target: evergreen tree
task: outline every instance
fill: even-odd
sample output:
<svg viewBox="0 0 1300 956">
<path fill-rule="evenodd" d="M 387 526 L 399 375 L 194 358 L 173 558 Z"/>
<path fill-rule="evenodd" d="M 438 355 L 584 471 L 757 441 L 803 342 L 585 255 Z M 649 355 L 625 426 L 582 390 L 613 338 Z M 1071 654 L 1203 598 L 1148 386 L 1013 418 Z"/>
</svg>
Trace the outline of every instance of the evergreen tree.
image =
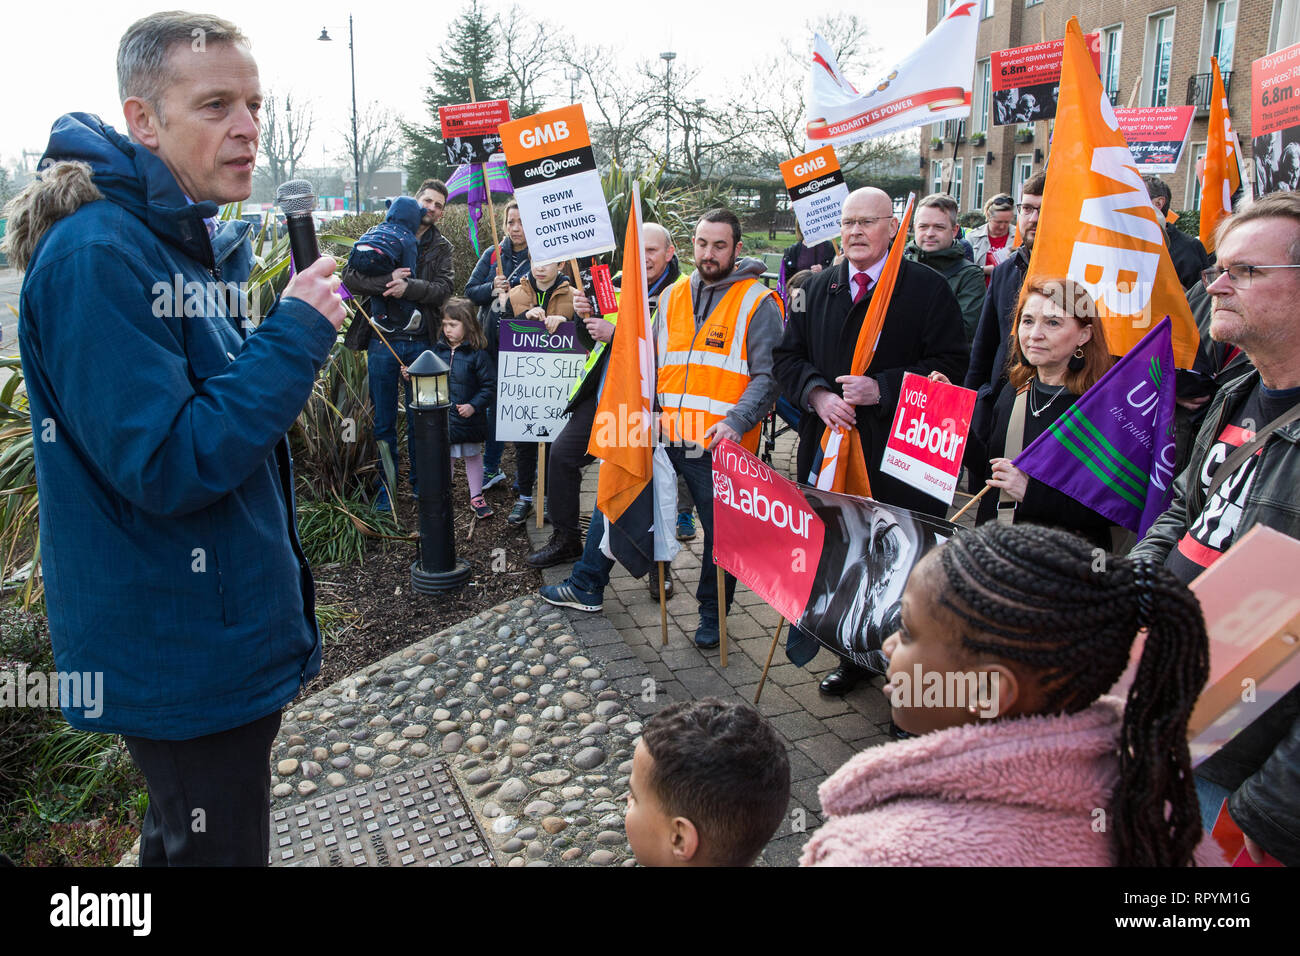
<svg viewBox="0 0 1300 956">
<path fill-rule="evenodd" d="M 430 60 L 432 84 L 426 88 L 424 100 L 431 122 L 427 125 L 401 124 L 407 151 L 407 182 L 409 191 L 413 191 L 426 177 L 446 179 L 454 168 L 447 164 L 438 118 L 438 107 L 482 100 L 505 98 L 508 87 L 507 76 L 494 67 L 499 41 L 494 18 L 490 19 L 477 0 L 472 0 L 468 8 L 462 10 L 438 58 Z M 469 95 L 472 78 L 475 96 Z"/>
</svg>

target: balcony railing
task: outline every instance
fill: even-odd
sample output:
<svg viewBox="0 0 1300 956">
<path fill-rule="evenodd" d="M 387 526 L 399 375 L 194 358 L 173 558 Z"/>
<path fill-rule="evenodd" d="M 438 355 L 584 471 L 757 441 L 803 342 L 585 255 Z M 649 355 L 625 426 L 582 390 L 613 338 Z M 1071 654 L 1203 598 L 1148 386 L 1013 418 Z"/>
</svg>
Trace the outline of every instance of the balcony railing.
<svg viewBox="0 0 1300 956">
<path fill-rule="evenodd" d="M 1192 105 L 1202 110 L 1209 109 L 1212 93 L 1213 73 L 1201 73 L 1188 76 L 1186 105 Z M 1226 95 L 1230 96 L 1233 71 L 1224 71 L 1222 75 Z"/>
</svg>

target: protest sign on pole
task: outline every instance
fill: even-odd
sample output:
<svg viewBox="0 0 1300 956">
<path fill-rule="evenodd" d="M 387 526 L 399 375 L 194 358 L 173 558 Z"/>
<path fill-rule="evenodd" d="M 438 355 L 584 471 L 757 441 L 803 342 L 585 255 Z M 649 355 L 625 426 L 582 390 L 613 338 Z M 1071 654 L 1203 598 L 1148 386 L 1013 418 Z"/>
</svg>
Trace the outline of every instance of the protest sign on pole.
<svg viewBox="0 0 1300 956">
<path fill-rule="evenodd" d="M 610 251 L 616 247 L 612 227 L 581 104 L 573 105 L 512 121 L 499 128 L 533 264 L 545 264 Z"/>
<path fill-rule="evenodd" d="M 1170 174 L 1176 171 L 1186 144 L 1195 112 L 1196 106 L 1173 106 L 1169 107 L 1115 108 L 1114 113 L 1139 171 L 1144 174 Z"/>
<path fill-rule="evenodd" d="M 842 205 L 849 192 L 836 157 L 834 147 L 829 145 L 780 163 L 780 170 L 802 233 L 804 245 L 810 248 L 824 241 L 840 236 L 840 216 Z"/>
<path fill-rule="evenodd" d="M 503 318 L 499 326 L 499 356 L 497 370 L 496 433 L 499 441 L 552 442 L 567 420 L 564 412 L 570 392 L 581 375 L 585 352 L 576 340 L 574 322 L 562 322 L 554 334 L 548 333 L 543 322 Z"/>
<path fill-rule="evenodd" d="M 810 141 L 846 145 L 948 119 L 964 118 L 970 114 L 975 52 L 979 23 L 976 3 L 968 0 L 956 3 L 919 46 L 862 93 L 843 74 L 829 43 L 819 34 L 814 34 L 805 134 Z"/>
<path fill-rule="evenodd" d="M 1058 106 L 1064 39 L 1060 39 L 1021 47 L 995 51 L 991 55 L 991 89 L 994 125 L 1007 125 L 1033 122 L 1055 118 Z M 1084 36 L 1095 70 L 1100 73 L 1100 34 L 1091 33 Z"/>
<path fill-rule="evenodd" d="M 912 569 L 924 554 L 950 537 L 957 530 L 951 523 L 868 499 L 795 485 L 738 445 L 726 439 L 714 448 L 714 560 L 790 621 L 836 653 L 880 674 L 887 667 L 880 645 L 896 629 L 902 593 Z"/>
<path fill-rule="evenodd" d="M 976 391 L 932 380 L 908 371 L 903 378 L 900 397 L 880 470 L 948 504 L 952 503 L 971 421 L 976 395 Z"/>
<path fill-rule="evenodd" d="M 438 107 L 439 121 L 449 164 L 455 165 L 487 163 L 502 152 L 499 126 L 510 121 L 509 105 L 507 100 L 491 100 Z"/>
<path fill-rule="evenodd" d="M 1256 198 L 1275 191 L 1300 189 L 1300 44 L 1295 44 L 1253 61 L 1251 72 L 1251 131 L 1255 172 L 1254 194 Z"/>
</svg>

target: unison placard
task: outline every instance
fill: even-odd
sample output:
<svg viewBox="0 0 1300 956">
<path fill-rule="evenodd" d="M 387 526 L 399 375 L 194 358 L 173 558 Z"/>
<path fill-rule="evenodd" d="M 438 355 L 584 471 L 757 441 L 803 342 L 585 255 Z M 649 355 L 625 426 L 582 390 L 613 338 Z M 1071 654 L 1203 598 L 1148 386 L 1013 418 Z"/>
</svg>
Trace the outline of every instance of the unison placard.
<svg viewBox="0 0 1300 956">
<path fill-rule="evenodd" d="M 502 320 L 499 326 L 499 354 L 497 372 L 496 435 L 499 441 L 551 442 L 567 420 L 564 411 L 573 386 L 581 376 L 586 353 L 576 341 L 574 322 L 563 322 L 553 334 L 548 332 L 543 322 L 512 318 Z"/>
<path fill-rule="evenodd" d="M 499 127 L 505 154 L 533 264 L 545 264 L 614 250 L 615 240 L 581 105 L 573 105 L 512 121 Z"/>
</svg>

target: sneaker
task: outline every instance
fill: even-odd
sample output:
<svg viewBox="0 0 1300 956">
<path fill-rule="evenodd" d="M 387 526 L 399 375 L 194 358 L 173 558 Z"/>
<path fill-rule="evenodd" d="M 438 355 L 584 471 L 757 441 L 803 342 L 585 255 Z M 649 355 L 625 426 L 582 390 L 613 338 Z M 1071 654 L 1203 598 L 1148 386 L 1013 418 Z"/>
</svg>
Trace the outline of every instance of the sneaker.
<svg viewBox="0 0 1300 956">
<path fill-rule="evenodd" d="M 657 605 L 659 601 L 659 588 L 658 571 L 656 568 L 652 568 L 647 577 L 648 591 L 652 601 Z M 664 593 L 665 601 L 670 600 L 673 596 L 673 582 L 670 574 L 666 574 L 664 582 Z"/>
<path fill-rule="evenodd" d="M 506 477 L 501 471 L 493 471 L 484 476 L 482 487 L 483 492 L 505 481 Z"/>
<path fill-rule="evenodd" d="M 602 611 L 603 605 L 603 595 L 580 591 L 567 582 L 561 584 L 542 586 L 539 590 L 540 596 L 549 603 L 556 606 L 573 608 L 581 611 L 593 613 Z"/>
<path fill-rule="evenodd" d="M 533 511 L 533 502 L 519 499 L 510 512 L 506 519 L 507 523 L 511 525 L 522 525 Z"/>
<path fill-rule="evenodd" d="M 694 636 L 694 642 L 697 647 L 703 649 L 709 649 L 719 646 L 720 642 L 719 625 L 717 621 L 709 621 L 701 619 L 700 623 Z"/>
<path fill-rule="evenodd" d="M 491 517 L 494 513 L 493 509 L 487 503 L 483 495 L 482 494 L 470 499 L 471 506 L 474 511 L 477 518 L 484 519 Z"/>
<path fill-rule="evenodd" d="M 385 485 L 381 484 L 374 503 L 374 510 L 381 512 L 391 512 L 392 508 L 387 488 Z"/>
<path fill-rule="evenodd" d="M 679 512 L 677 519 L 676 537 L 680 541 L 690 541 L 695 539 L 696 535 L 696 527 L 693 512 L 688 511 L 684 512 Z"/>
</svg>

